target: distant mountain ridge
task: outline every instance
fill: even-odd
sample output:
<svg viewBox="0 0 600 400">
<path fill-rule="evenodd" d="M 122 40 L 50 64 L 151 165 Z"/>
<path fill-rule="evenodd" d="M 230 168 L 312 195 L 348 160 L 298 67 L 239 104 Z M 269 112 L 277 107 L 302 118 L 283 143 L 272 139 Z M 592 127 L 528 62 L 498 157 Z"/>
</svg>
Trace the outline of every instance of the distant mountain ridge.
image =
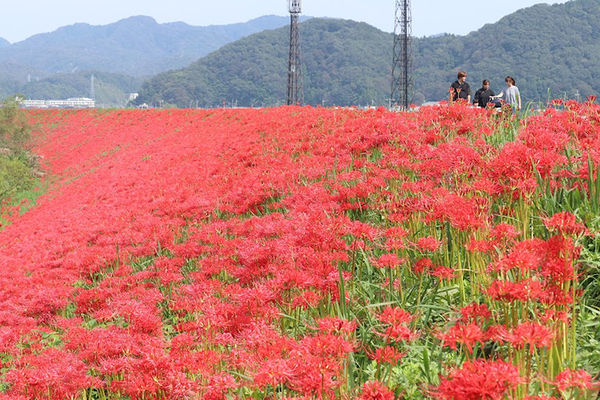
<svg viewBox="0 0 600 400">
<path fill-rule="evenodd" d="M 124 19 L 108 25 L 96 26 L 80 23 L 60 28 L 51 33 L 37 34 L 23 41 L 8 45 L 0 46 L 0 62 L 9 62 L 24 66 L 34 66 L 48 74 L 73 72 L 79 70 L 101 70 L 105 72 L 120 73 L 138 77 L 152 75 L 168 69 L 183 67 L 226 44 L 253 33 L 286 25 L 290 21 L 286 17 L 270 15 L 254 19 L 244 23 L 198 27 L 179 22 L 160 24 L 150 17 L 144 16 L 136 16 Z"/>
<path fill-rule="evenodd" d="M 473 92 L 479 88 L 483 79 L 491 79 L 493 90 L 498 92 L 504 88 L 504 76 L 514 76 L 525 101 L 544 101 L 549 97 L 583 98 L 600 92 L 600 69 L 596 66 L 600 55 L 600 0 L 571 0 L 566 3 L 551 5 L 541 4 L 520 10 L 465 36 L 447 35 L 414 39 L 414 76 L 415 102 L 446 99 L 450 83 L 455 80 L 458 71 L 466 70 Z M 240 106 L 273 105 L 281 104 L 286 98 L 288 28 L 254 34 L 229 44 L 191 64 L 188 68 L 162 73 L 144 83 L 138 100 L 150 104 L 172 104 L 183 108 L 192 105 L 217 106 L 225 102 Z M 307 104 L 343 105 L 387 104 L 391 86 L 392 35 L 363 23 L 329 19 L 313 19 L 301 24 L 305 98 Z"/>
<path fill-rule="evenodd" d="M 125 106 L 129 92 L 138 90 L 144 78 L 161 71 L 185 66 L 223 45 L 255 32 L 281 27 L 289 23 L 288 17 L 272 16 L 261 17 L 242 23 L 196 27 L 180 22 L 159 24 L 152 17 L 140 16 L 130 17 L 102 27 L 81 23 L 59 28 L 53 32 L 35 35 L 23 41 L 12 44 L 0 38 L 0 99 L 20 92 L 28 98 L 45 99 L 90 96 L 90 78 L 93 73 L 96 79 L 96 96 L 98 104 L 110 106 Z"/>
</svg>

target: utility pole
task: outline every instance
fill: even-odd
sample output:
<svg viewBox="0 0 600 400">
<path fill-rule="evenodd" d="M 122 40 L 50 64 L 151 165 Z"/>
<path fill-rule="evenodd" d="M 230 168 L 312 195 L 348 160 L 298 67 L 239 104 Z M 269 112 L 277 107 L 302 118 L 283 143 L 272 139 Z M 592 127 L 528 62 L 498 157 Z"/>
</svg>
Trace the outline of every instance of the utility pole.
<svg viewBox="0 0 600 400">
<path fill-rule="evenodd" d="M 289 0 L 289 10 L 291 19 L 290 30 L 290 43 L 288 71 L 287 104 L 290 105 L 302 105 L 304 101 L 302 70 L 300 47 L 299 16 L 301 12 L 301 0 Z"/>
<path fill-rule="evenodd" d="M 90 80 L 90 98 L 93 100 L 95 100 L 95 78 L 93 74 L 92 73 Z"/>
<path fill-rule="evenodd" d="M 390 105 L 397 104 L 404 110 L 408 109 L 412 95 L 412 74 L 411 23 L 412 25 L 410 0 L 395 0 L 395 13 L 394 34 L 393 53 L 392 76 L 392 83 L 390 101 Z"/>
</svg>

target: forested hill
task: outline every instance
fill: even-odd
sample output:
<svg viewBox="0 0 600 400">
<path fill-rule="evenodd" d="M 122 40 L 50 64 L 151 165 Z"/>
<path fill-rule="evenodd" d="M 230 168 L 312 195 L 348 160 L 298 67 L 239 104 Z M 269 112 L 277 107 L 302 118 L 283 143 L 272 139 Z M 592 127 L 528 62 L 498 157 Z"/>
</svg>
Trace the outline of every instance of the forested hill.
<svg viewBox="0 0 600 400">
<path fill-rule="evenodd" d="M 600 55 L 600 0 L 574 0 L 563 4 L 535 6 L 520 10 L 465 36 L 448 35 L 414 39 L 414 70 L 415 102 L 444 99 L 447 95 L 447 89 L 459 70 L 466 70 L 474 91 L 484 78 L 490 79 L 494 90 L 502 89 L 505 75 L 514 76 L 525 100 L 546 101 L 549 92 L 552 97 L 566 96 L 572 98 L 578 94 L 583 97 L 600 91 L 600 69 L 596 65 Z M 225 46 L 183 69 L 160 74 L 144 84 L 139 101 L 150 103 L 164 102 L 186 107 L 191 105 L 208 106 L 221 105 L 224 101 L 242 106 L 280 104 L 285 98 L 289 30 L 285 28 L 257 33 Z M 366 24 L 342 20 L 314 19 L 301 24 L 305 98 L 308 104 L 343 105 L 386 104 L 389 96 L 392 36 Z"/>
<path fill-rule="evenodd" d="M 0 37 L 0 48 L 8 46 L 10 46 L 10 42 L 9 42 L 5 39 Z"/>
<path fill-rule="evenodd" d="M 169 69 L 183 67 L 226 44 L 253 33 L 284 26 L 289 23 L 289 18 L 280 16 L 264 16 L 244 23 L 198 27 L 179 22 L 159 24 L 153 18 L 145 16 L 134 16 L 108 25 L 96 26 L 80 23 L 60 28 L 53 32 L 35 35 L 23 41 L 12 44 L 0 42 L 0 63 L 9 61 L 23 66 L 35 67 L 47 74 L 72 72 L 79 70 L 94 70 L 119 73 L 135 76 L 149 76 Z"/>
<path fill-rule="evenodd" d="M 285 99 L 287 80 L 287 67 L 289 44 L 289 27 L 255 34 L 229 44 L 201 59 L 185 69 L 162 73 L 146 82 L 143 86 L 139 101 L 157 105 L 161 100 L 184 107 L 194 105 L 211 107 L 221 105 L 225 102 L 245 106 L 264 106 L 281 104 Z M 325 19 L 312 19 L 301 24 L 302 50 L 302 60 L 305 68 L 304 75 L 305 101 L 311 104 L 361 104 L 381 103 L 388 94 L 391 56 L 391 36 L 367 24 L 347 20 Z"/>
</svg>

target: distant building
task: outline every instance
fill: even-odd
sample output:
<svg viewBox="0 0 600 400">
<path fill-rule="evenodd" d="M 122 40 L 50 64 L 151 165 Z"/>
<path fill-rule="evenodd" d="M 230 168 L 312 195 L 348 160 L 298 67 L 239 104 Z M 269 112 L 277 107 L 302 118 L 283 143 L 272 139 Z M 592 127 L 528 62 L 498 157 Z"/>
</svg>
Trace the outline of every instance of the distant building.
<svg viewBox="0 0 600 400">
<path fill-rule="evenodd" d="M 129 96 L 128 101 L 131 102 L 135 100 L 139 97 L 139 93 L 129 93 Z"/>
<path fill-rule="evenodd" d="M 88 98 L 70 98 L 65 100 L 25 100 L 21 101 L 21 106 L 25 108 L 95 108 L 95 100 Z"/>
</svg>

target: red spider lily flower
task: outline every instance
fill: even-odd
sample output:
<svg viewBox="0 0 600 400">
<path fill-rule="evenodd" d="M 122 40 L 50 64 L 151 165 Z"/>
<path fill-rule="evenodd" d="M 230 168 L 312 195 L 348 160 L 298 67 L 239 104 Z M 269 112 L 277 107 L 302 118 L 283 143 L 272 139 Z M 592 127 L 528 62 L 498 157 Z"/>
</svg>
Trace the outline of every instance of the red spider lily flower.
<svg viewBox="0 0 600 400">
<path fill-rule="evenodd" d="M 406 324 L 411 323 L 414 317 L 409 313 L 399 307 L 388 306 L 383 309 L 378 318 L 381 322 L 389 324 Z"/>
<path fill-rule="evenodd" d="M 542 270 L 541 274 L 546 277 L 550 277 L 555 283 L 567 282 L 573 279 L 573 275 L 575 270 L 575 267 L 571 261 L 558 258 L 560 259 L 551 259 L 547 261 Z"/>
<path fill-rule="evenodd" d="M 281 384 L 287 384 L 294 375 L 294 371 L 289 366 L 287 360 L 275 359 L 270 359 L 262 362 L 258 370 L 254 375 L 254 382 L 259 388 L 263 389 L 268 385 L 275 387 Z"/>
<path fill-rule="evenodd" d="M 526 242 L 520 242 L 509 254 L 502 257 L 497 261 L 488 266 L 488 271 L 501 272 L 505 273 L 508 271 L 515 269 L 527 274 L 534 270 L 538 269 L 544 260 L 543 255 L 540 250 L 542 247 L 542 243 L 540 240 L 540 248 L 531 249 L 524 246 L 518 246 Z"/>
<path fill-rule="evenodd" d="M 576 243 L 572 237 L 567 237 L 560 235 L 555 235 L 546 241 L 545 251 L 548 258 L 571 260 L 575 260 L 579 257 L 581 249 Z"/>
<path fill-rule="evenodd" d="M 454 268 L 443 266 L 437 266 L 431 271 L 431 275 L 437 277 L 441 280 L 447 279 L 448 280 L 453 279 L 456 277 Z"/>
<path fill-rule="evenodd" d="M 328 316 L 317 320 L 318 327 L 312 329 L 316 329 L 320 332 L 324 334 L 336 334 L 351 335 L 356 331 L 358 324 L 357 320 L 349 321 L 338 318 Z"/>
<path fill-rule="evenodd" d="M 230 389 L 233 389 L 239 386 L 239 385 L 231 375 L 223 373 L 222 373 L 211 376 L 209 382 L 206 386 L 204 390 L 203 399 L 216 400 L 220 400 L 226 398 L 226 395 Z"/>
<path fill-rule="evenodd" d="M 347 232 L 351 234 L 358 239 L 362 239 L 373 240 L 381 235 L 381 232 L 376 228 L 371 225 L 357 221 L 352 221 L 348 226 L 349 232 Z"/>
<path fill-rule="evenodd" d="M 598 384 L 593 382 L 591 375 L 584 370 L 581 369 L 577 370 L 570 369 L 566 369 L 557 375 L 553 384 L 561 391 L 573 388 L 590 390 L 599 387 Z"/>
<path fill-rule="evenodd" d="M 420 274 L 427 270 L 431 269 L 433 267 L 433 263 L 431 259 L 429 258 L 422 258 L 418 260 L 412 268 L 412 269 L 415 274 Z"/>
<path fill-rule="evenodd" d="M 7 370 L 5 379 L 11 386 L 11 390 L 17 398 L 19 392 L 28 393 L 33 398 L 46 398 L 57 399 L 72 398 L 76 396 L 83 390 L 90 387 L 100 388 L 104 385 L 98 378 L 94 378 L 88 375 L 86 365 L 72 353 L 64 352 L 53 348 L 44 350 L 40 355 L 29 355 L 18 361 L 19 368 Z"/>
<path fill-rule="evenodd" d="M 594 103 L 596 101 L 597 97 L 596 95 L 589 95 L 591 96 L 587 96 L 586 99 L 589 103 Z"/>
<path fill-rule="evenodd" d="M 551 296 L 543 286 L 541 282 L 533 279 L 528 279 L 518 282 L 495 280 L 485 292 L 494 300 L 509 302 L 517 301 L 526 302 L 534 300 L 546 303 L 549 301 Z"/>
<path fill-rule="evenodd" d="M 361 400 L 394 400 L 395 396 L 393 392 L 386 387 L 382 382 L 378 381 L 369 381 L 364 384 L 362 388 L 362 392 L 359 398 Z"/>
<path fill-rule="evenodd" d="M 386 253 L 388 254 L 384 254 L 375 260 L 374 264 L 379 268 L 396 268 L 405 263 L 405 259 L 401 258 L 396 254 L 390 253 Z"/>
<path fill-rule="evenodd" d="M 417 240 L 417 247 L 423 252 L 433 252 L 440 248 L 442 244 L 442 242 L 434 238 L 434 237 L 429 236 L 427 237 L 422 237 Z"/>
<path fill-rule="evenodd" d="M 485 341 L 493 341 L 499 343 L 505 343 L 506 338 L 509 334 L 509 331 L 505 325 L 492 325 L 486 330 L 485 335 Z"/>
<path fill-rule="evenodd" d="M 470 241 L 466 243 L 465 248 L 468 251 L 473 253 L 480 252 L 485 253 L 489 252 L 494 249 L 493 248 L 493 244 L 486 240 L 482 240 L 472 239 Z"/>
<path fill-rule="evenodd" d="M 429 218 L 447 221 L 454 227 L 462 231 L 475 229 L 483 225 L 482 212 L 477 204 L 477 198 L 468 198 L 455 193 L 448 192 L 445 189 L 436 191 L 434 202 L 432 206 L 432 211 Z"/>
<path fill-rule="evenodd" d="M 388 363 L 392 365 L 397 365 L 405 355 L 406 353 L 401 352 L 392 346 L 386 346 L 382 348 L 377 348 L 374 353 L 370 353 L 369 357 L 374 360 L 381 364 Z"/>
<path fill-rule="evenodd" d="M 393 227 L 388 229 L 384 232 L 385 244 L 385 248 L 389 251 L 401 249 L 405 247 L 404 240 L 408 233 L 406 230 L 400 227 Z"/>
<path fill-rule="evenodd" d="M 518 348 L 522 348 L 526 345 L 529 345 L 530 352 L 532 355 L 536 348 L 548 348 L 553 345 L 554 335 L 551 329 L 538 323 L 532 322 L 525 322 L 516 326 L 505 339 L 514 346 Z"/>
<path fill-rule="evenodd" d="M 397 342 L 404 341 L 409 342 L 417 338 L 419 335 L 408 327 L 404 325 L 400 324 L 401 325 L 391 325 L 385 330 L 384 335 L 389 338 Z"/>
<path fill-rule="evenodd" d="M 547 309 L 540 317 L 541 322 L 546 323 L 557 321 L 560 321 L 565 323 L 569 323 L 570 319 L 569 314 L 565 311 L 561 310 Z"/>
<path fill-rule="evenodd" d="M 503 248 L 506 244 L 506 243 L 512 241 L 518 237 L 520 233 L 514 226 L 506 223 L 501 223 L 494 226 L 490 231 L 490 236 L 493 240 L 496 245 L 502 245 Z"/>
<path fill-rule="evenodd" d="M 386 329 L 384 335 L 396 341 L 410 341 L 416 338 L 418 335 L 407 326 L 413 319 L 412 315 L 398 307 L 387 306 L 381 313 L 378 318 L 381 322 L 389 325 Z"/>
<path fill-rule="evenodd" d="M 499 400 L 505 397 L 509 392 L 513 388 L 522 382 L 517 367 L 509 363 L 499 360 L 492 361 L 478 360 L 465 362 L 461 368 L 452 370 L 446 377 L 442 377 L 440 385 L 434 388 L 431 392 L 432 396 L 438 399 L 449 400 L 481 400 L 486 399 L 495 400 Z"/>
<path fill-rule="evenodd" d="M 565 211 L 554 214 L 552 217 L 544 219 L 544 223 L 548 230 L 553 231 L 557 231 L 564 235 L 579 235 L 583 234 L 586 235 L 590 233 L 585 226 L 581 223 L 577 222 L 577 218 L 574 214 Z"/>
<path fill-rule="evenodd" d="M 323 294 L 319 294 L 312 290 L 307 290 L 302 293 L 295 296 L 291 301 L 291 306 L 294 308 L 303 308 L 316 307 L 323 298 Z"/>
<path fill-rule="evenodd" d="M 340 336 L 329 334 L 321 334 L 313 337 L 306 337 L 300 342 L 311 354 L 320 357 L 331 357 L 340 358 L 346 356 L 347 354 L 355 351 L 354 344 Z"/>
<path fill-rule="evenodd" d="M 491 313 L 486 304 L 480 304 L 472 303 L 460 309 L 461 318 L 458 320 L 464 323 L 473 322 L 481 322 L 490 318 L 492 314 Z"/>
<path fill-rule="evenodd" d="M 469 353 L 472 354 L 474 347 L 477 343 L 483 344 L 486 336 L 477 323 L 470 323 L 468 324 L 457 324 L 453 326 L 445 333 L 440 333 L 436 335 L 443 343 L 444 346 L 447 346 L 454 350 L 457 350 L 457 344 L 464 345 Z"/>
<path fill-rule="evenodd" d="M 31 396 L 19 395 L 8 392 L 10 393 L 6 394 L 8 393 L 4 393 L 0 394 L 0 400 L 31 400 Z"/>
</svg>

